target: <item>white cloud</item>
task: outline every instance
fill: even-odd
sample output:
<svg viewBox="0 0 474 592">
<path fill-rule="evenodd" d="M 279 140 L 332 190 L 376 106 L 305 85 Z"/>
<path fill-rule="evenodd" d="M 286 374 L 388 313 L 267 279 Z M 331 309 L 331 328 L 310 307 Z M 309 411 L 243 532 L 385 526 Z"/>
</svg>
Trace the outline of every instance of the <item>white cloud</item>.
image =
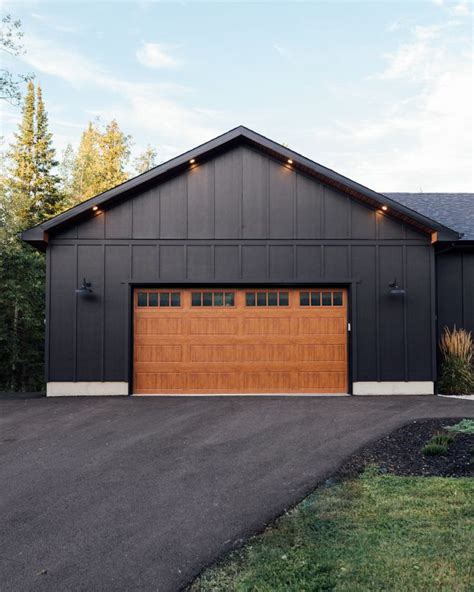
<svg viewBox="0 0 474 592">
<path fill-rule="evenodd" d="M 36 13 L 32 12 L 30 15 L 32 18 L 45 24 L 57 31 L 63 33 L 67 33 L 69 34 L 78 32 L 79 29 L 76 25 L 66 24 L 59 22 L 54 18 L 48 15 Z"/>
<path fill-rule="evenodd" d="M 463 0 L 457 4 L 453 9 L 453 13 L 459 16 L 470 16 L 471 12 L 468 5 L 468 1 L 467 0 Z"/>
<path fill-rule="evenodd" d="M 379 191 L 457 191 L 473 191 L 472 165 L 473 149 L 473 78 L 472 67 L 473 57 L 468 41 L 462 51 L 462 37 L 447 23 L 441 26 L 417 27 L 411 30 L 412 42 L 401 44 L 397 50 L 386 56 L 386 69 L 369 78 L 367 92 L 376 97 L 382 84 L 391 91 L 391 97 L 380 104 L 379 111 L 370 117 L 337 122 L 336 129 L 315 130 L 316 139 L 331 145 L 331 166 Z"/>
<path fill-rule="evenodd" d="M 162 44 L 144 42 L 136 53 L 136 57 L 141 64 L 152 69 L 171 69 L 181 67 L 182 61 L 172 56 L 169 52 L 171 48 L 168 48 Z"/>
<path fill-rule="evenodd" d="M 54 76 L 70 84 L 79 91 L 93 89 L 92 95 L 96 95 L 98 89 L 111 95 L 112 99 L 106 111 L 91 105 L 89 101 L 81 115 L 84 120 L 92 114 L 102 116 L 106 119 L 116 118 L 126 131 L 138 139 L 143 136 L 148 144 L 155 138 L 159 148 L 160 159 L 170 158 L 221 133 L 228 127 L 224 122 L 224 115 L 220 112 L 198 105 L 189 105 L 194 95 L 184 86 L 172 83 L 138 82 L 116 77 L 96 62 L 75 50 L 65 47 L 55 42 L 29 35 L 29 52 L 20 58 L 30 65 L 38 72 Z M 57 123 L 53 113 L 50 118 L 51 124 L 64 129 L 65 125 L 64 118 Z M 77 133 L 68 140 L 79 138 Z M 69 127 L 77 125 L 72 122 Z M 59 137 L 55 134 L 56 142 Z"/>
</svg>

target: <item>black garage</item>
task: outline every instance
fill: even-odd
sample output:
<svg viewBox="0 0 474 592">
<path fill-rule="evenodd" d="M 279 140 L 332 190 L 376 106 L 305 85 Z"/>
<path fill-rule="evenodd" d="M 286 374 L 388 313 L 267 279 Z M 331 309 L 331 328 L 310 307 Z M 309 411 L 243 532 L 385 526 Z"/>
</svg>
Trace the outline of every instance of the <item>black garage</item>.
<svg viewBox="0 0 474 592">
<path fill-rule="evenodd" d="M 435 392 L 437 375 L 437 338 L 444 324 L 474 329 L 474 219 L 472 195 L 379 194 L 246 128 L 239 127 L 75 207 L 22 234 L 24 240 L 47 254 L 47 318 L 46 363 L 47 395 L 260 393 L 303 394 L 430 394 Z"/>
</svg>

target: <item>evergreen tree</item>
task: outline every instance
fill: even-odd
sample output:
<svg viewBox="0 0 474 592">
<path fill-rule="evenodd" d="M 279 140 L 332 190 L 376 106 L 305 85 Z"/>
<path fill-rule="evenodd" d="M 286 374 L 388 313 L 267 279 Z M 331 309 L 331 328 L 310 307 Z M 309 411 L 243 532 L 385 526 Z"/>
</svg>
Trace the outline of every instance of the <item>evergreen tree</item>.
<svg viewBox="0 0 474 592">
<path fill-rule="evenodd" d="M 30 81 L 28 85 L 22 113 L 22 120 L 9 156 L 12 163 L 9 186 L 10 190 L 9 201 L 13 217 L 10 221 L 18 231 L 37 224 L 61 211 L 64 207 L 63 198 L 59 190 L 59 179 L 54 170 L 58 163 L 55 159 L 55 152 L 52 146 L 52 136 L 48 129 L 48 121 L 40 87 L 35 91 L 34 83 Z"/>
<path fill-rule="evenodd" d="M 44 332 L 44 290 L 45 268 L 44 256 L 21 241 L 18 237 L 19 232 L 57 213 L 62 207 L 62 201 L 58 186 L 58 178 L 54 172 L 56 164 L 46 113 L 40 88 L 37 93 L 33 83 L 29 81 L 22 111 L 22 120 L 8 156 L 10 168 L 2 172 L 0 187 L 0 281 L 2 288 L 0 292 L 0 390 L 37 390 L 43 386 Z"/>
<path fill-rule="evenodd" d="M 53 172 L 59 163 L 55 159 L 55 151 L 52 145 L 52 135 L 48 129 L 48 119 L 43 100 L 41 87 L 38 85 L 37 92 L 36 115 L 35 144 L 35 175 L 36 173 L 34 196 L 37 222 L 40 222 L 59 213 L 64 207 L 64 199 L 59 190 L 59 176 Z"/>
<path fill-rule="evenodd" d="M 10 202 L 9 206 L 11 213 L 10 224 L 18 231 L 34 224 L 36 217 L 32 205 L 34 193 L 35 171 L 35 87 L 31 80 L 28 84 L 22 112 L 22 118 L 18 131 L 15 135 L 15 142 L 12 146 L 9 156 L 12 164 L 10 179 L 6 189 Z"/>
<path fill-rule="evenodd" d="M 157 165 L 157 153 L 155 149 L 149 145 L 148 145 L 144 152 L 137 156 L 134 161 L 134 167 L 137 174 L 141 174 L 153 168 Z"/>
</svg>

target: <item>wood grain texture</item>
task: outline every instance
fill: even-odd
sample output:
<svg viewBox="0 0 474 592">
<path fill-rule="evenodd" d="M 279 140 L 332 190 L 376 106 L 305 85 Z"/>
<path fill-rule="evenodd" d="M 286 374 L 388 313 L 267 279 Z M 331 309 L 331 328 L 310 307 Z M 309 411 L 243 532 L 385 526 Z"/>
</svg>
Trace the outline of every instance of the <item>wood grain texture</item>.
<svg viewBox="0 0 474 592">
<path fill-rule="evenodd" d="M 289 307 L 245 307 L 245 290 L 235 290 L 235 307 L 191 307 L 191 290 L 181 290 L 181 307 L 138 307 L 136 290 L 134 298 L 134 394 L 235 393 L 348 393 L 347 330 L 347 292 L 343 291 L 343 306 L 301 307 L 299 299 L 300 290 L 285 290 L 289 295 Z"/>
</svg>

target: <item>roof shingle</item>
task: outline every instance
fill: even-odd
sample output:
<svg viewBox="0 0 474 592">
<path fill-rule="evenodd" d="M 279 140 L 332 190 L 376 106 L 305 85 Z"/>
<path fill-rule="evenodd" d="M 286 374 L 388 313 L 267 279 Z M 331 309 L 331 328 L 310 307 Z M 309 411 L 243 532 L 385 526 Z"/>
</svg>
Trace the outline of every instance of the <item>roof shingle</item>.
<svg viewBox="0 0 474 592">
<path fill-rule="evenodd" d="M 390 198 L 452 229 L 464 234 L 461 240 L 474 240 L 474 193 L 384 193 Z"/>
</svg>

